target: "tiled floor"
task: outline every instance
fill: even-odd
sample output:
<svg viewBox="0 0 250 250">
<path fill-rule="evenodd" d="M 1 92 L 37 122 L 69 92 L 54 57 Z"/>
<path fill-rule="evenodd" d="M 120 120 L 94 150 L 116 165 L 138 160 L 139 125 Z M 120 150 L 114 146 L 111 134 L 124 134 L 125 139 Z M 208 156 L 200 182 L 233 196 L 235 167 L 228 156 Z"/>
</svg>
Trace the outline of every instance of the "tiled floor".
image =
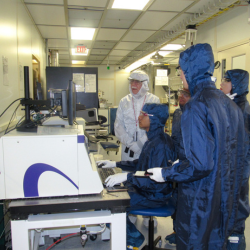
<svg viewBox="0 0 250 250">
<path fill-rule="evenodd" d="M 165 247 L 164 237 L 172 232 L 172 219 L 168 217 L 169 218 L 158 218 L 158 226 L 155 232 L 155 239 L 159 235 L 163 237 L 162 247 Z M 80 238 L 78 236 L 65 240 L 56 246 L 52 248 L 53 250 L 66 249 L 70 249 L 79 250 L 83 248 L 80 243 Z M 89 250 L 91 249 L 94 250 L 98 249 L 99 250 L 107 250 L 111 249 L 109 241 L 105 242 L 100 239 L 100 234 L 95 241 L 88 240 L 84 248 L 84 249 Z M 142 222 L 143 220 L 141 216 L 138 216 L 136 223 L 137 228 L 143 233 L 145 237 L 145 241 L 139 249 L 141 250 L 143 246 L 147 243 L 148 233 L 147 229 L 145 227 Z M 118 161 L 120 160 L 120 151 L 116 156 L 115 152 L 110 152 L 109 155 L 100 147 L 99 154 L 104 154 L 104 159 L 108 159 Z M 246 228 L 245 233 L 247 245 L 246 250 L 250 250 L 250 218 L 246 222 Z M 53 243 L 52 239 L 46 238 L 46 245 L 39 248 L 39 250 L 45 250 Z M 119 250 L 118 248 L 114 250 Z"/>
</svg>

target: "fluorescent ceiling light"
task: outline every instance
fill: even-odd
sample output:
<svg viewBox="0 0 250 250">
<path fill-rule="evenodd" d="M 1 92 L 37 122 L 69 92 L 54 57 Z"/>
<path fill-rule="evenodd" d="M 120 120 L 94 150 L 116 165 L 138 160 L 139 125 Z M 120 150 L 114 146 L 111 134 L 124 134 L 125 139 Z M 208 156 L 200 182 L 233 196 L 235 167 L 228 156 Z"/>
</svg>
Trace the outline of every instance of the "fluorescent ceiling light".
<svg viewBox="0 0 250 250">
<path fill-rule="evenodd" d="M 143 9 L 149 1 L 150 0 L 114 0 L 114 2 L 112 6 L 112 8 L 118 9 L 122 9 L 139 10 L 143 10 Z"/>
<path fill-rule="evenodd" d="M 76 48 L 73 48 L 71 49 L 72 55 L 82 55 L 87 56 L 89 51 L 89 49 L 86 50 L 86 53 L 76 53 L 75 50 L 76 52 Z"/>
<path fill-rule="evenodd" d="M 163 56 L 167 56 L 165 55 L 172 53 L 174 51 L 158 51 L 159 54 Z"/>
<path fill-rule="evenodd" d="M 85 61 L 72 60 L 72 64 L 85 64 Z"/>
<path fill-rule="evenodd" d="M 95 29 L 93 28 L 83 28 L 71 27 L 71 39 L 74 40 L 92 40 L 95 32 Z"/>
<path fill-rule="evenodd" d="M 161 48 L 161 50 L 177 50 L 185 48 L 185 45 L 177 44 L 169 44 Z"/>
</svg>

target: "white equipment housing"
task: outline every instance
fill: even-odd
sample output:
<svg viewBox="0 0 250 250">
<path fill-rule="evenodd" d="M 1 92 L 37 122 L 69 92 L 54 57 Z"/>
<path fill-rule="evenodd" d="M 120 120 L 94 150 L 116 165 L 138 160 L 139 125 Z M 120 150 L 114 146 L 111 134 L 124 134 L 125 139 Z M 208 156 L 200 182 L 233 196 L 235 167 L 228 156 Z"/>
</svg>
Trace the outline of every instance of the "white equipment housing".
<svg viewBox="0 0 250 250">
<path fill-rule="evenodd" d="M 103 186 L 101 182 L 93 155 L 88 153 L 87 138 L 84 134 L 82 125 L 77 126 L 57 127 L 43 126 L 39 128 L 37 133 L 29 132 L 21 132 L 13 131 L 0 138 L 0 199 L 13 199 L 43 197 L 68 196 L 86 194 L 98 194 L 103 190 Z"/>
</svg>

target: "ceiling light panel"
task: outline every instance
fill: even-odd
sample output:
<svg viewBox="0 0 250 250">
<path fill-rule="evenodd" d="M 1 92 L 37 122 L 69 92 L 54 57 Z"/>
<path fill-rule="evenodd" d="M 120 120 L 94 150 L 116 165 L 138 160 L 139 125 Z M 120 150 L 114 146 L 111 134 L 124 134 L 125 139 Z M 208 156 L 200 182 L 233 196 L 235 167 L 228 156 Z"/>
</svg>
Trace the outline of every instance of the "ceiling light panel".
<svg viewBox="0 0 250 250">
<path fill-rule="evenodd" d="M 72 60 L 72 64 L 85 64 L 85 61 L 76 60 Z"/>
<path fill-rule="evenodd" d="M 154 34 L 154 31 L 150 31 L 134 30 L 130 30 L 126 36 L 121 40 L 123 41 L 138 42 L 142 42 L 144 41 L 153 34 Z"/>
<path fill-rule="evenodd" d="M 95 29 L 93 28 L 83 28 L 75 27 L 71 27 L 71 39 L 78 40 L 92 40 L 95 32 Z"/>
<path fill-rule="evenodd" d="M 176 11 L 180 12 L 193 3 L 195 1 L 188 1 L 174 0 L 176 1 L 170 0 L 157 0 L 150 6 L 149 10 L 167 11 Z"/>
<path fill-rule="evenodd" d="M 98 26 L 103 13 L 103 11 L 97 11 L 83 10 L 71 9 L 68 11 L 69 15 L 69 26 L 73 27 L 80 27 L 97 28 Z"/>
<path fill-rule="evenodd" d="M 62 38 L 67 39 L 67 36 L 66 27 L 50 26 L 37 25 L 37 26 L 41 33 L 44 39 L 45 38 L 53 38 L 51 39 Z"/>
<path fill-rule="evenodd" d="M 73 5 L 77 6 L 92 7 L 97 7 L 104 8 L 106 5 L 108 0 L 68 0 L 68 6 Z"/>
<path fill-rule="evenodd" d="M 158 30 L 179 13 L 167 12 L 159 12 L 149 11 L 145 13 L 135 25 L 133 28 L 134 29 L 139 29 L 154 30 Z"/>
<path fill-rule="evenodd" d="M 183 45 L 179 44 L 169 44 L 161 48 L 161 50 L 171 50 L 169 51 L 183 49 L 185 48 Z"/>
<path fill-rule="evenodd" d="M 107 28 L 129 28 L 132 24 L 137 18 L 140 14 L 142 12 L 138 11 L 134 11 L 120 10 L 116 10 L 110 9 L 112 10 L 108 10 L 103 23 L 102 27 Z"/>
<path fill-rule="evenodd" d="M 125 0 L 127 1 L 121 0 L 114 0 L 112 7 L 114 9 L 124 9 L 139 10 L 143 10 L 146 5 L 149 1 L 150 0 Z"/>
<path fill-rule="evenodd" d="M 62 6 L 57 6 L 39 5 L 27 4 L 27 6 L 36 24 L 47 25 L 66 25 L 64 11 L 64 7 Z"/>
<path fill-rule="evenodd" d="M 24 0 L 25 3 L 29 3 L 44 4 L 52 4 L 54 5 L 59 4 L 63 5 L 64 3 L 64 1 L 62 0 L 52 0 L 54 1 L 48 0 Z"/>
<path fill-rule="evenodd" d="M 97 36 L 96 40 L 120 40 L 120 39 L 124 34 L 127 30 L 125 29 L 111 29 L 101 28 L 99 31 L 98 35 Z"/>
</svg>

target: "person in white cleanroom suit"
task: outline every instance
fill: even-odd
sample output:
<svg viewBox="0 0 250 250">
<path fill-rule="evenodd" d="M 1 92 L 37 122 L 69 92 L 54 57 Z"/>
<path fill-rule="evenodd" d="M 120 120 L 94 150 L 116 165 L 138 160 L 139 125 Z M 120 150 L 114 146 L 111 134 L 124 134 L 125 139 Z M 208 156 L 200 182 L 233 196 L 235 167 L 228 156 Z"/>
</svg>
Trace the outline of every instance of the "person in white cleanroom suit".
<svg viewBox="0 0 250 250">
<path fill-rule="evenodd" d="M 159 103 L 160 101 L 158 97 L 150 93 L 148 93 L 149 89 L 149 78 L 147 74 L 143 71 L 133 71 L 128 79 L 129 81 L 129 89 L 130 93 L 121 99 L 117 112 L 116 117 L 114 128 L 116 137 L 122 142 L 122 148 L 121 161 L 131 161 L 139 158 L 140 153 L 142 148 L 144 144 L 147 140 L 147 136 L 145 130 L 140 129 L 138 122 L 138 118 L 144 104 L 147 103 Z"/>
</svg>

